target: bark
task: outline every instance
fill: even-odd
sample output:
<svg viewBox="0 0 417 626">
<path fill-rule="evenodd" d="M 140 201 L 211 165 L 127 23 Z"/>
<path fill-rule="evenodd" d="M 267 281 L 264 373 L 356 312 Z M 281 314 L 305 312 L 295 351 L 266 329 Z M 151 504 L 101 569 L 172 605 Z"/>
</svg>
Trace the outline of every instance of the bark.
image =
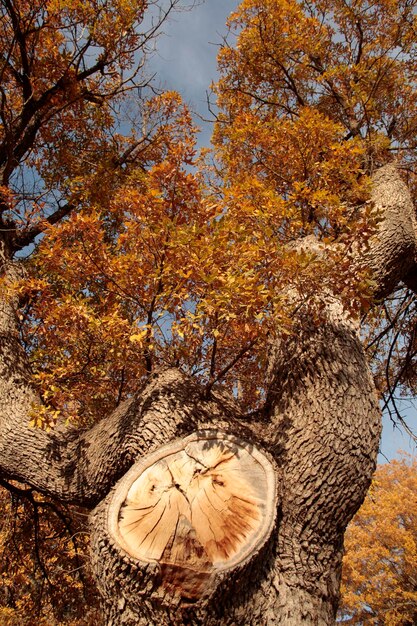
<svg viewBox="0 0 417 626">
<path fill-rule="evenodd" d="M 214 393 L 206 400 L 197 384 L 174 369 L 155 375 L 136 395 L 90 431 L 82 433 L 61 427 L 49 434 L 28 427 L 31 406 L 36 399 L 16 332 L 15 303 L 3 297 L 0 312 L 1 347 L 0 396 L 0 473 L 24 481 L 53 496 L 92 507 L 98 504 L 92 515 L 92 560 L 103 602 L 106 625 L 266 625 L 306 626 L 334 624 L 337 605 L 344 529 L 366 494 L 376 462 L 380 432 L 378 398 L 354 320 L 349 318 L 336 298 L 324 293 L 325 312 L 320 326 L 300 307 L 295 320 L 295 333 L 275 346 L 266 411 L 257 422 L 242 419 L 232 400 Z M 414 270 L 416 247 L 414 215 L 411 199 L 394 166 L 389 165 L 375 174 L 373 199 L 382 220 L 364 260 L 352 257 L 352 264 L 365 262 L 372 268 L 376 297 L 383 297 Z M 213 447 L 227 452 L 223 470 L 232 462 L 234 480 L 229 484 L 220 476 L 217 461 L 206 456 Z M 274 480 L 264 490 L 250 478 L 252 456 Z M 210 515 L 209 533 L 195 507 L 206 500 L 217 502 Z M 1 249 L 3 272 L 13 275 L 16 270 L 5 248 Z M 203 441 L 197 452 L 189 453 L 190 441 Z M 200 487 L 202 470 L 211 487 Z M 137 538 L 125 539 L 131 524 Z M 229 546 L 220 558 L 220 544 Z M 152 510 L 155 518 L 144 515 L 144 510 Z"/>
<path fill-rule="evenodd" d="M 416 238 L 417 228 L 415 210 L 413 201 L 406 185 L 401 178 L 395 164 L 390 164 L 378 169 L 373 178 L 373 190 L 371 201 L 377 209 L 380 221 L 378 232 L 371 242 L 370 250 L 365 256 L 365 263 L 371 268 L 375 285 L 375 298 L 382 298 L 390 294 L 400 281 L 411 281 L 416 272 L 417 265 Z"/>
</svg>

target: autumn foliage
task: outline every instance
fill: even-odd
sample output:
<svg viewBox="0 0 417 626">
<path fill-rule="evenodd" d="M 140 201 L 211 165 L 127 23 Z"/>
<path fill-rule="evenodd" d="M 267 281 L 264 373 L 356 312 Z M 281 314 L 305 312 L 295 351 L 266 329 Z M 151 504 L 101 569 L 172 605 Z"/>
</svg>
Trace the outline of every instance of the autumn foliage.
<svg viewBox="0 0 417 626">
<path fill-rule="evenodd" d="M 413 3 L 407 2 L 278 2 L 244 1 L 229 20 L 232 45 L 223 46 L 219 58 L 221 77 L 215 88 L 218 109 L 214 137 L 214 166 L 197 156 L 192 118 L 177 94 L 166 93 L 142 104 L 132 135 L 116 134 L 114 114 L 94 124 L 94 140 L 84 144 L 70 125 L 72 141 L 51 141 L 51 152 L 41 151 L 36 166 L 51 190 L 55 184 L 65 196 L 70 219 L 58 225 L 42 222 L 44 238 L 30 266 L 34 281 L 25 283 L 27 302 L 22 330 L 45 406 L 34 413 L 35 424 L 51 424 L 61 413 L 87 424 L 114 406 L 155 368 L 173 364 L 198 377 L 208 390 L 220 383 L 240 398 L 243 407 L 257 409 L 265 394 L 257 373 L 264 370 L 268 343 L 277 332 L 291 333 L 292 302 L 302 295 L 305 311 L 320 322 L 323 287 L 340 297 L 353 314 L 368 312 L 373 288 L 366 269 L 352 264 L 346 249 L 365 248 L 378 220 L 369 201 L 369 174 L 394 156 L 407 167 L 413 186 L 416 102 L 411 83 L 415 70 Z M 104 111 L 113 98 L 103 99 L 103 107 L 87 96 L 79 124 Z M 378 335 L 386 320 L 385 312 L 374 308 L 368 320 L 368 332 Z M 294 240 L 314 233 L 324 246 L 321 252 L 293 245 Z M 374 356 L 377 365 L 384 346 L 379 341 Z M 129 64 L 133 57 L 120 54 L 120 61 Z M 94 160 L 93 168 L 82 165 L 84 158 Z M 326 248 L 330 242 L 341 242 L 344 246 Z"/>
<path fill-rule="evenodd" d="M 34 281 L 25 283 L 30 305 L 24 312 L 23 333 L 46 408 L 35 410 L 34 423 L 49 424 L 61 413 L 87 424 L 123 399 L 139 381 L 160 365 L 178 365 L 204 382 L 208 391 L 216 384 L 224 384 L 248 408 L 256 408 L 265 395 L 257 373 L 265 368 L 268 341 L 278 332 L 291 333 L 292 302 L 302 295 L 305 311 L 319 321 L 323 303 L 316 295 L 325 285 L 330 294 L 335 292 L 354 313 L 369 309 L 372 286 L 365 268 L 353 267 L 345 247 L 365 248 L 377 220 L 368 201 L 370 173 L 389 158 L 389 151 L 402 149 L 401 158 L 409 159 L 409 136 L 401 106 L 393 110 L 388 98 L 394 77 L 401 102 L 406 98 L 405 86 L 413 68 L 409 4 L 385 4 L 377 9 L 360 2 L 346 8 L 345 3 L 243 2 L 229 22 L 236 35 L 236 46 L 224 46 L 219 57 L 221 77 L 216 89 L 219 111 L 214 135 L 215 161 L 212 169 L 196 155 L 192 119 L 178 95 L 167 93 L 142 104 L 140 114 L 142 137 L 115 134 L 113 115 L 98 130 L 97 165 L 81 172 L 70 169 L 86 155 L 82 142 L 74 142 L 75 160 L 52 144 L 54 153 L 43 161 L 57 164 L 58 177 L 43 179 L 59 186 L 65 179 L 70 218 L 59 225 L 43 225 L 45 236 L 31 265 Z M 317 234 L 324 246 L 335 240 L 345 245 L 318 252 L 287 244 L 310 234 Z M 407 116 L 413 113 L 413 98 L 408 101 Z M 390 53 L 399 46 L 404 52 L 395 56 Z"/>
<path fill-rule="evenodd" d="M 113 128 L 115 111 L 122 105 L 123 97 L 139 83 L 139 68 L 134 54 L 144 56 L 146 36 L 139 28 L 147 5 L 143 0 L 124 2 L 74 2 L 37 0 L 33 2 L 4 0 L 0 8 L 1 56 L 2 60 L 0 77 L 2 90 L 0 141 L 0 162 L 3 197 L 1 210 L 3 228 L 8 227 L 15 248 L 31 243 L 36 235 L 44 230 L 44 223 L 56 223 L 72 209 L 80 194 L 85 195 L 96 179 L 94 175 L 103 172 L 103 163 L 107 161 L 110 171 L 118 140 Z"/>
<path fill-rule="evenodd" d="M 370 3 L 365 0 L 345 1 L 245 0 L 228 20 L 232 34 L 219 55 L 221 78 L 215 89 L 219 106 L 214 141 L 222 166 L 221 173 L 225 195 L 238 214 L 244 206 L 253 221 L 262 210 L 262 218 L 278 237 L 296 238 L 314 232 L 321 240 L 366 242 L 366 229 L 372 226 L 372 219 L 360 209 L 367 197 L 366 180 L 370 173 L 393 158 L 404 168 L 411 189 L 415 190 L 416 95 L 414 82 L 416 69 L 415 2 L 384 0 Z M 415 299 L 413 293 L 399 290 L 397 299 L 372 307 L 366 320 L 366 341 L 379 388 L 395 420 L 400 417 L 393 407 L 396 388 L 407 394 L 414 394 L 416 387 Z M 332 259 L 333 278 L 323 275 L 325 267 L 320 263 L 321 283 L 330 283 L 339 293 L 352 293 L 342 259 Z M 354 303 L 360 302 L 366 312 L 366 276 L 358 274 L 354 283 Z M 314 301 L 314 273 L 301 286 L 307 290 L 309 302 Z"/>
<path fill-rule="evenodd" d="M 137 99 L 143 85 L 142 64 L 151 32 L 141 28 L 146 3 L 93 3 L 40 2 L 29 5 L 8 1 L 3 3 L 3 97 L 1 142 L 3 227 L 10 232 L 10 246 L 17 251 L 38 243 L 27 268 L 32 278 L 22 285 L 22 335 L 45 406 L 34 408 L 33 423 L 50 426 L 61 414 L 87 425 L 118 404 L 159 365 L 176 365 L 199 378 L 209 390 L 220 383 L 240 399 L 243 407 L 256 409 L 265 394 L 256 374 L 265 369 L 267 346 L 275 333 L 290 333 L 294 302 L 301 296 L 306 313 L 319 323 L 323 305 L 317 292 L 336 293 L 353 314 L 369 310 L 373 285 L 365 268 L 352 264 L 348 250 L 365 249 L 378 219 L 369 200 L 369 175 L 394 155 L 408 168 L 413 185 L 415 96 L 411 85 L 415 70 L 413 2 L 295 2 L 244 1 L 230 18 L 231 44 L 223 46 L 219 58 L 221 77 L 215 88 L 218 106 L 212 167 L 196 153 L 192 116 L 176 93 Z M 320 252 L 292 243 L 313 233 L 323 245 Z M 372 332 L 384 318 L 379 309 L 369 323 Z"/>
<path fill-rule="evenodd" d="M 196 130 L 191 113 L 177 93 L 147 90 L 146 57 L 157 25 L 146 26 L 145 14 L 153 3 L 142 0 L 4 0 L 0 1 L 0 226 L 12 251 L 25 257 L 25 278 L 2 283 L 3 294 L 19 293 L 21 337 L 41 400 L 32 410 L 32 426 L 50 428 L 60 419 L 88 427 L 128 398 L 158 367 L 175 366 L 200 380 L 207 396 L 216 385 L 236 397 L 243 411 L 256 411 L 265 400 L 265 371 L 272 338 L 290 336 L 295 308 L 318 325 L 325 315 L 322 294 L 337 295 L 351 314 L 365 316 L 374 368 L 381 392 L 392 390 L 384 372 L 390 372 L 398 384 L 416 385 L 411 366 L 416 344 L 414 317 L 408 316 L 396 338 L 400 346 L 388 368 L 383 355 L 397 316 L 415 312 L 409 299 L 376 306 L 372 297 L 373 284 L 366 266 L 351 263 L 353 250 L 365 252 L 379 219 L 369 199 L 371 173 L 394 157 L 405 170 L 414 190 L 417 131 L 415 0 L 311 0 L 244 0 L 229 19 L 230 37 L 219 54 L 220 79 L 214 87 L 216 118 L 211 155 L 200 155 L 196 148 Z M 345 604 L 348 614 L 361 616 L 365 605 L 378 612 L 382 599 L 346 592 Z M 362 583 L 354 571 L 346 558 L 346 588 L 358 589 Z M 320 250 L 296 243 L 315 234 Z M 402 545 L 412 540 L 402 527 L 395 532 Z M 387 479 L 380 469 L 372 494 Z M 17 566 L 9 576 L 31 577 Z M 363 559 L 369 569 L 381 555 Z M 395 534 L 386 514 L 387 537 Z M 12 510 L 24 517 L 24 504 Z M 393 588 L 393 598 L 406 596 Z M 357 540 L 362 523 L 355 521 Z M 398 463 L 399 471 L 406 473 L 406 464 Z M 11 515 L 9 503 L 1 506 Z M 388 581 L 388 563 L 383 573 Z"/>
<path fill-rule="evenodd" d="M 416 587 L 417 565 L 417 460 L 404 457 L 378 467 L 369 493 L 363 505 L 349 526 L 345 538 L 345 553 L 343 569 L 342 600 L 340 612 L 345 624 L 377 624 L 383 626 L 408 626 L 417 622 L 417 592 Z"/>
</svg>

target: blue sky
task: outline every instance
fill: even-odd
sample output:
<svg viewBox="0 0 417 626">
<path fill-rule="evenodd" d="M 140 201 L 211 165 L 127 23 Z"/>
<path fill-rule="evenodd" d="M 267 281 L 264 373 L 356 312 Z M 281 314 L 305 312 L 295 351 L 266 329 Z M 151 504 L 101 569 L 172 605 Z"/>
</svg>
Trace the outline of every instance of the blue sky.
<svg viewBox="0 0 417 626">
<path fill-rule="evenodd" d="M 238 3 L 233 0 L 204 0 L 191 9 L 174 13 L 165 25 L 157 44 L 158 48 L 151 61 L 151 71 L 155 72 L 162 87 L 178 91 L 193 110 L 206 119 L 211 118 L 207 106 L 206 95 L 212 81 L 216 79 L 216 57 L 218 48 L 227 32 L 226 20 L 230 13 L 236 8 Z M 384 462 L 395 457 L 399 449 L 416 454 L 416 447 L 407 434 L 393 424 L 385 415 L 383 421 L 384 426 L 379 461 Z M 197 124 L 201 127 L 200 145 L 208 145 L 211 132 L 211 124 L 197 119 Z M 404 413 L 407 418 L 411 428 L 417 432 L 417 410 L 407 406 Z"/>
<path fill-rule="evenodd" d="M 164 24 L 163 33 L 157 41 L 157 51 L 151 60 L 151 68 L 162 87 L 178 91 L 189 106 L 206 120 L 210 117 L 207 105 L 207 95 L 212 81 L 216 79 L 216 58 L 218 49 L 227 33 L 226 21 L 231 12 L 237 7 L 238 3 L 233 0 L 200 0 L 192 9 L 172 13 L 168 21 Z M 201 130 L 200 144 L 204 145 L 209 143 L 211 132 L 211 124 L 196 120 Z M 188 0 L 183 0 L 184 6 Z"/>
</svg>

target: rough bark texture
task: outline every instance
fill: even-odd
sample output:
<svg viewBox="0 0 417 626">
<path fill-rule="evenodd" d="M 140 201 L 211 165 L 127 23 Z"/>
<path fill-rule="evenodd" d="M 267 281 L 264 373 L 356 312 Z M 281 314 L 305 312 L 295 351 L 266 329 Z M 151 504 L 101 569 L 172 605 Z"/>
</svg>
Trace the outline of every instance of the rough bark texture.
<svg viewBox="0 0 417 626">
<path fill-rule="evenodd" d="M 397 284 L 401 281 L 412 281 L 416 273 L 416 263 L 417 259 L 416 242 L 417 225 L 414 204 L 406 185 L 402 180 L 394 164 L 389 164 L 379 169 L 373 177 L 373 190 L 371 201 L 377 209 L 381 221 L 379 225 L 378 233 L 371 242 L 371 247 L 365 258 L 366 263 L 371 269 L 376 286 L 375 293 L 375 298 L 381 298 L 391 293 Z"/>
<path fill-rule="evenodd" d="M 277 357 L 275 374 L 271 396 L 271 431 L 275 432 L 275 456 L 283 471 L 281 524 L 278 539 L 279 569 L 288 586 L 305 590 L 336 608 L 343 534 L 346 524 L 361 503 L 373 472 L 380 434 L 380 419 L 377 399 L 362 347 L 354 329 L 336 303 L 330 302 L 328 309 L 328 322 L 325 328 L 318 328 L 306 319 L 301 320 L 297 340 L 291 339 L 283 345 Z M 315 623 L 313 612 L 308 623 Z"/>
<path fill-rule="evenodd" d="M 106 625 L 244 625 L 329 626 L 335 622 L 344 529 L 366 494 L 376 461 L 380 432 L 378 400 L 354 320 L 349 320 L 338 300 L 323 294 L 326 305 L 322 324 L 317 325 L 300 309 L 295 320 L 296 332 L 276 346 L 271 367 L 271 381 L 266 413 L 256 422 L 242 420 L 230 399 L 214 395 L 206 401 L 196 383 L 172 369 L 154 377 L 137 395 L 88 432 L 81 433 L 60 428 L 49 434 L 28 427 L 30 410 L 36 396 L 31 388 L 24 356 L 18 342 L 14 315 L 15 303 L 4 298 L 0 306 L 1 355 L 0 364 L 0 473 L 27 482 L 40 490 L 63 499 L 96 508 L 92 515 L 92 559 L 103 600 Z M 126 501 L 126 482 L 141 475 L 141 468 L 151 466 L 159 447 L 204 429 L 241 439 L 259 449 L 274 464 L 279 496 L 269 512 L 268 532 L 262 542 L 254 542 L 244 559 L 222 569 L 209 570 L 210 550 L 199 541 L 200 566 L 193 561 L 193 579 L 201 582 L 198 594 L 188 593 L 185 557 L 182 574 L 157 552 L 142 553 L 115 538 L 114 525 L 125 518 L 123 512 L 115 519 L 112 508 L 122 490 Z M 411 199 L 394 166 L 382 168 L 374 177 L 373 201 L 380 211 L 382 220 L 365 259 L 372 270 L 378 297 L 388 294 L 401 278 L 411 281 L 415 268 L 416 247 L 414 215 Z M 196 555 L 195 534 L 185 525 L 183 552 Z M 0 249 L 3 272 L 16 272 L 6 248 Z M 233 537 L 233 525 L 225 524 L 222 533 Z M 136 493 L 135 507 L 141 508 L 140 493 Z M 352 264 L 364 261 L 352 256 Z"/>
</svg>

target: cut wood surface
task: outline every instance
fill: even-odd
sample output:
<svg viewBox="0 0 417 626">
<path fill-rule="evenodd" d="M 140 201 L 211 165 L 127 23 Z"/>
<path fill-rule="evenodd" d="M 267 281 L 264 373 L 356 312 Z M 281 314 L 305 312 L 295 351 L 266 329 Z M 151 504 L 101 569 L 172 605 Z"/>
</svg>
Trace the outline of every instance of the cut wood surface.
<svg viewBox="0 0 417 626">
<path fill-rule="evenodd" d="M 178 570 L 182 570 L 181 578 L 187 578 L 187 570 L 193 578 L 200 572 L 204 579 L 214 571 L 227 569 L 244 560 L 258 549 L 270 535 L 275 518 L 276 502 L 276 480 L 272 464 L 259 450 L 229 435 L 207 432 L 194 434 L 181 441 L 169 444 L 142 461 L 129 472 L 130 480 L 123 480 L 110 507 L 109 527 L 119 544 L 131 556 L 144 562 L 157 561 L 168 579 L 176 571 L 174 578 L 178 579 Z"/>
</svg>

